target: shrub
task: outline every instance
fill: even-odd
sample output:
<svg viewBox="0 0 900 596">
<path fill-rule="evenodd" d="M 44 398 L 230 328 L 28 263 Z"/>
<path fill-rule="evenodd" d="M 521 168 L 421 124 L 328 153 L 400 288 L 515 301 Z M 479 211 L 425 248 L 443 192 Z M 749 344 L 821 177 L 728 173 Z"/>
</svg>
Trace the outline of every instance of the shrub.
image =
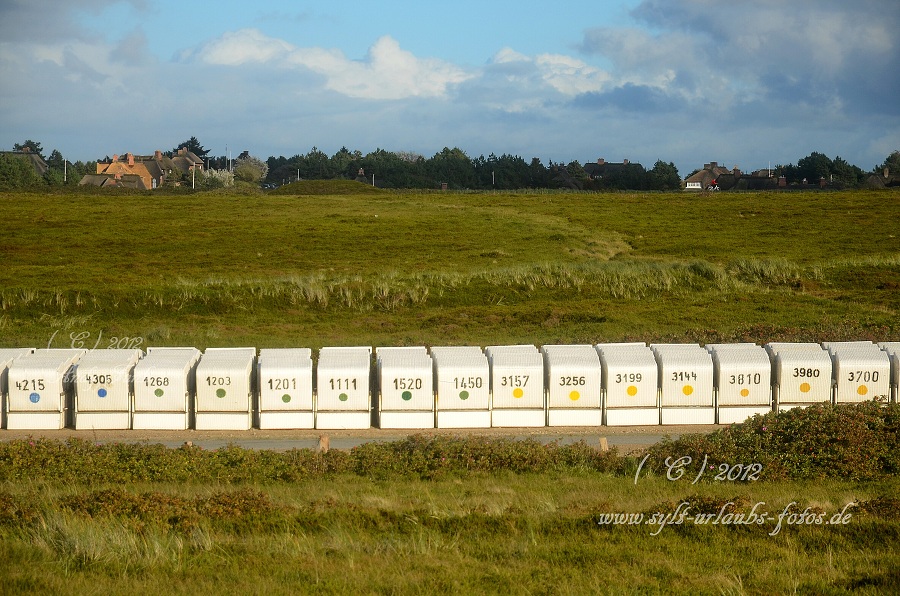
<svg viewBox="0 0 900 596">
<path fill-rule="evenodd" d="M 458 437 L 413 435 L 399 441 L 365 443 L 347 452 L 335 449 L 322 454 L 306 448 L 282 452 L 247 449 L 232 444 L 210 452 L 196 446 L 169 449 L 161 445 L 119 443 L 102 445 L 78 439 L 66 440 L 31 439 L 0 442 L 0 482 L 26 479 L 78 484 L 148 482 L 251 484 L 296 482 L 305 479 L 347 473 L 376 478 L 405 477 L 433 478 L 474 473 L 572 471 L 634 475 L 639 457 L 621 457 L 615 449 L 603 452 L 581 441 L 570 445 L 487 437 Z M 761 465 L 760 480 L 837 478 L 852 480 L 871 480 L 897 475 L 900 468 L 900 404 L 887 405 L 872 401 L 859 404 L 821 405 L 756 416 L 740 424 L 708 434 L 686 434 L 676 440 L 666 439 L 650 448 L 641 469 L 665 474 L 668 462 L 690 457 L 685 474 L 694 478 L 702 461 L 709 467 L 703 477 L 711 480 L 723 467 Z M 739 480 L 756 479 L 741 473 Z"/>
<path fill-rule="evenodd" d="M 534 440 L 515 440 L 480 437 L 428 437 L 414 435 L 402 440 L 389 443 L 367 443 L 354 448 L 350 453 L 354 472 L 360 475 L 382 477 L 394 475 L 409 475 L 432 478 L 448 474 L 462 474 L 470 472 L 491 472 L 506 471 L 518 473 L 566 469 L 612 472 L 621 470 L 622 462 L 616 451 L 602 452 L 589 446 L 582 441 L 571 445 L 542 444 Z"/>
<path fill-rule="evenodd" d="M 694 466 L 705 459 L 710 466 L 762 464 L 761 477 L 768 479 L 799 479 L 840 478 L 854 480 L 869 480 L 895 475 L 900 471 L 900 454 L 896 447 L 900 438 L 900 404 L 886 404 L 870 401 L 859 404 L 824 404 L 755 416 L 744 423 L 706 435 L 690 434 L 675 440 L 665 440 L 651 448 L 648 464 L 658 471 L 665 471 L 667 458 L 690 457 Z"/>
<path fill-rule="evenodd" d="M 197 527 L 202 518 L 216 525 L 238 530 L 258 527 L 278 520 L 283 508 L 275 504 L 267 494 L 256 490 L 247 489 L 217 492 L 207 497 L 184 498 L 157 492 L 137 494 L 117 488 L 111 488 L 84 493 L 74 494 L 60 499 L 59 507 L 78 515 L 92 518 L 113 517 L 129 521 L 138 525 L 151 524 L 182 530 L 190 530 Z M 0 494 L 0 520 L 2 516 L 3 499 Z"/>
<path fill-rule="evenodd" d="M 0 527 L 5 526 L 15 526 L 26 525 L 35 519 L 38 515 L 38 510 L 22 498 L 3 491 L 0 494 Z"/>
</svg>

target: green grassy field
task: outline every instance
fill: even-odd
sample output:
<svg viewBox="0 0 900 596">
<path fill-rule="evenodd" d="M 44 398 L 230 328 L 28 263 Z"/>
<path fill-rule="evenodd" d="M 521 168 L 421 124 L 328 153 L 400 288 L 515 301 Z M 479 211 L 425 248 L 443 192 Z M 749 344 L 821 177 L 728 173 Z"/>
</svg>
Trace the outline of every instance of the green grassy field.
<svg viewBox="0 0 900 596">
<path fill-rule="evenodd" d="M 529 343 L 647 340 L 897 339 L 897 311 L 900 300 L 900 240 L 897 193 L 753 194 L 527 194 L 391 193 L 351 195 L 302 195 L 0 194 L 0 203 L 10 225 L 0 239 L 0 331 L 3 345 L 64 345 L 79 331 L 106 338 L 143 338 L 149 345 L 282 346 Z"/>
<path fill-rule="evenodd" d="M 0 194 L 7 225 L 0 239 L 0 346 L 106 347 L 126 337 L 150 345 L 291 347 L 594 342 L 636 339 L 645 341 L 900 340 L 900 200 L 891 192 L 751 194 L 382 193 L 330 194 L 325 187 L 306 189 L 317 194 Z M 657 471 L 635 479 L 636 458 L 606 470 L 573 464 L 536 471 L 502 455 L 497 470 L 429 475 L 345 471 L 279 474 L 268 456 L 223 450 L 213 477 L 177 467 L 179 460 L 125 447 L 86 453 L 91 444 L 50 446 L 38 459 L 25 441 L 0 453 L 0 593 L 284 593 L 763 594 L 896 593 L 900 588 L 897 560 L 900 538 L 897 476 L 748 482 L 671 482 Z M 607 513 L 674 514 L 681 502 L 698 513 L 751 512 L 756 504 L 771 515 L 792 514 L 775 535 L 775 525 L 673 523 L 666 527 L 601 523 Z M 829 518 L 850 503 L 858 503 L 846 524 L 799 524 L 803 511 Z M 102 462 L 122 475 L 109 477 L 83 462 Z M 262 479 L 242 474 L 258 468 L 276 471 Z M 846 449 L 840 432 L 828 440 Z M 872 445 L 861 433 L 853 445 Z"/>
<path fill-rule="evenodd" d="M 899 488 L 896 481 L 854 486 L 841 482 L 801 482 L 722 486 L 678 484 L 659 478 L 643 479 L 636 485 L 627 479 L 583 473 L 497 474 L 442 480 L 377 480 L 346 476 L 251 489 L 156 484 L 107 489 L 30 485 L 20 486 L 17 493 L 36 506 L 35 520 L 24 529 L 0 525 L 3 589 L 9 593 L 132 593 L 209 594 L 225 592 L 262 594 L 323 593 L 394 593 L 665 594 L 888 593 L 897 587 L 898 514 L 868 513 L 846 504 L 872 501 Z M 727 503 L 736 503 L 740 512 L 772 515 L 765 524 L 714 522 Z M 645 514 L 642 522 L 634 525 L 603 524 L 605 513 Z M 693 508 L 680 524 L 676 513 L 667 525 L 648 522 L 653 514 L 674 514 L 680 502 Z M 798 521 L 804 509 L 826 521 L 844 511 L 846 524 L 820 525 Z M 152 521 L 152 513 L 169 505 L 171 509 L 161 521 Z M 795 517 L 778 518 L 792 502 Z M 696 522 L 697 513 L 712 514 L 707 523 Z"/>
</svg>

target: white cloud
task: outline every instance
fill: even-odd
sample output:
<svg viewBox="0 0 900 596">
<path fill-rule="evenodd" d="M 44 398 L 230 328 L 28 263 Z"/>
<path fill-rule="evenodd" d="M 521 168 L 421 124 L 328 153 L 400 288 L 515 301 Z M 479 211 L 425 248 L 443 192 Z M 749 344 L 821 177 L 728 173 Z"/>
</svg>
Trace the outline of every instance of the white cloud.
<svg viewBox="0 0 900 596">
<path fill-rule="evenodd" d="M 287 42 L 269 37 L 256 29 L 243 29 L 235 32 L 227 32 L 217 39 L 206 44 L 194 52 L 188 54 L 184 57 L 197 59 L 208 64 L 228 66 L 239 66 L 249 63 L 265 63 L 277 60 L 284 61 L 296 48 Z"/>
<path fill-rule="evenodd" d="M 610 73 L 570 56 L 546 53 L 531 57 L 505 46 L 494 55 L 475 77 L 460 88 L 457 100 L 508 114 L 530 114 L 543 118 L 552 106 L 564 103 L 583 93 L 600 92 L 610 84 Z"/>
<path fill-rule="evenodd" d="M 531 61 L 529 57 L 514 50 L 508 47 L 504 47 L 493 56 L 491 62 L 495 64 L 500 64 L 520 62 L 527 62 Z"/>
<path fill-rule="evenodd" d="M 610 77 L 608 73 L 598 68 L 593 67 L 580 60 L 567 56 L 556 54 L 542 54 L 536 57 L 535 62 L 545 82 L 556 90 L 565 95 L 576 95 L 582 93 L 601 91 L 610 81 Z"/>
<path fill-rule="evenodd" d="M 373 44 L 364 60 L 350 60 L 341 51 L 318 48 L 301 48 L 282 40 L 269 37 L 255 29 L 245 29 L 228 33 L 185 56 L 188 60 L 198 60 L 209 64 L 236 66 L 256 63 L 278 68 L 302 67 L 325 77 L 326 88 L 350 97 L 370 99 L 393 100 L 411 97 L 444 97 L 449 87 L 469 79 L 472 75 L 461 68 L 441 60 L 417 57 L 401 48 L 398 42 L 389 36 L 383 36 Z"/>
<path fill-rule="evenodd" d="M 713 6 L 706 0 L 645 0 L 632 13 L 635 18 L 651 26 L 655 32 L 594 29 L 587 32 L 581 49 L 606 56 L 616 63 L 615 73 L 638 68 L 649 71 L 669 68 L 677 73 L 672 85 L 687 92 L 686 80 L 713 86 L 698 97 L 715 101 L 723 95 L 770 101 L 801 102 L 810 107 L 827 106 L 832 112 L 857 113 L 869 111 L 900 115 L 900 102 L 884 100 L 900 91 L 900 40 L 895 33 L 900 27 L 900 4 L 880 0 L 860 0 L 852 4 L 839 0 L 797 0 L 786 5 L 779 0 L 737 0 L 725 6 Z"/>
</svg>

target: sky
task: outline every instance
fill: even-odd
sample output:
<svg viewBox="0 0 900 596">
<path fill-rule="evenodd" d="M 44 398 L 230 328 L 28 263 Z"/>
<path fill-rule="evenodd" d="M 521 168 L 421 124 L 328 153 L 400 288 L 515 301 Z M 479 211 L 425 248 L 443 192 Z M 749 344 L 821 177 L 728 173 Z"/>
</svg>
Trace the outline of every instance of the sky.
<svg viewBox="0 0 900 596">
<path fill-rule="evenodd" d="M 169 150 L 193 136 L 213 155 L 236 155 L 245 150 L 258 157 L 303 155 L 315 147 L 332 156 L 343 146 L 366 153 L 379 149 L 431 155 L 457 146 L 471 157 L 506 154 L 557 162 L 629 159 L 651 168 L 657 160 L 674 163 L 683 177 L 710 161 L 748 171 L 795 162 L 813 152 L 842 158 L 868 172 L 900 147 L 900 3 L 896 0 L 729 0 L 561 0 L 557 2 L 492 0 L 341 2 L 270 1 L 28 0 L 0 0 L 0 150 L 29 139 L 40 142 L 46 155 L 56 148 L 69 160 L 94 160 L 108 155 Z"/>
</svg>

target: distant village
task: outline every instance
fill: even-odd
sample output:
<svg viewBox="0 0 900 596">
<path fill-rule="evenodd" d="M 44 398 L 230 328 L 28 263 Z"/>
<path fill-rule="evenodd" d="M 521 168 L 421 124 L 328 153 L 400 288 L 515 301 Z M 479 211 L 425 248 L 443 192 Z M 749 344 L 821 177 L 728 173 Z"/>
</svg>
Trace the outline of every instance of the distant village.
<svg viewBox="0 0 900 596">
<path fill-rule="evenodd" d="M 355 179 L 361 183 L 387 188 L 502 190 L 538 188 L 597 191 L 676 191 L 707 193 L 737 191 L 769 191 L 900 188 L 900 151 L 889 155 L 882 166 L 868 173 L 839 159 L 815 153 L 792 164 L 744 172 L 736 165 L 729 168 L 711 160 L 682 179 L 673 164 L 658 161 L 649 170 L 639 163 L 599 158 L 592 162 L 544 165 L 537 157 L 528 162 L 518 156 L 508 155 L 470 158 L 461 150 L 447 148 L 429 159 L 413 153 L 397 153 L 379 150 L 366 155 L 343 148 L 331 157 L 315 148 L 305 155 L 270 157 L 264 162 L 245 151 L 232 160 L 226 156 L 212 157 L 193 137 L 172 151 L 114 154 L 96 162 L 68 162 L 55 150 L 46 161 L 38 144 L 31 141 L 0 153 L 0 189 L 56 184 L 147 190 L 176 186 L 205 189 L 241 184 L 258 185 L 265 189 L 305 179 Z"/>
<path fill-rule="evenodd" d="M 684 180 L 684 191 L 732 191 L 811 190 L 823 190 L 839 186 L 844 188 L 849 186 L 843 181 L 836 183 L 833 176 L 820 176 L 816 179 L 803 178 L 789 183 L 787 176 L 782 172 L 777 173 L 773 169 L 758 170 L 745 174 L 736 166 L 730 169 L 720 166 L 716 161 L 704 164 L 704 167 Z M 900 187 L 900 172 L 892 174 L 889 166 L 885 166 L 880 173 L 870 173 L 865 179 L 862 185 L 863 188 L 875 189 L 893 187 Z"/>
</svg>

